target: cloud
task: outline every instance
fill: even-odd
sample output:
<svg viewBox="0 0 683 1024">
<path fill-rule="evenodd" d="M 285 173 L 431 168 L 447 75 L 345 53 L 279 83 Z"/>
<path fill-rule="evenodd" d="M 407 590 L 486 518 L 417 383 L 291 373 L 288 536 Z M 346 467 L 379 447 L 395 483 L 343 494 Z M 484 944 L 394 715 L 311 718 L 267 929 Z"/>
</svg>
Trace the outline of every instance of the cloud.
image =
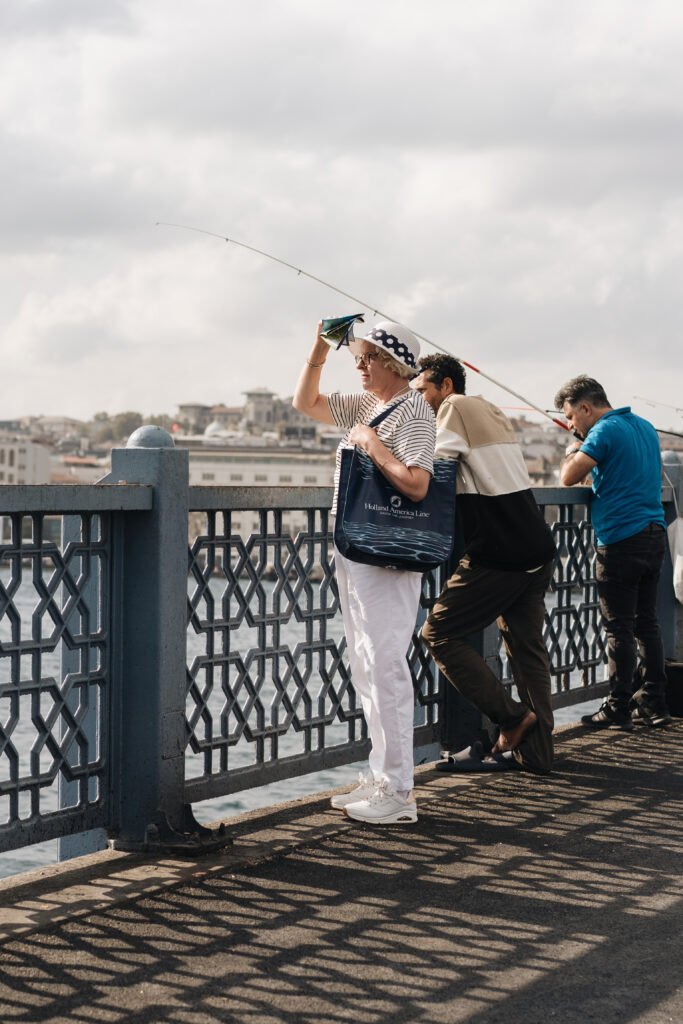
<svg viewBox="0 0 683 1024">
<path fill-rule="evenodd" d="M 132 24 L 132 0 L 109 0 L 105 3 L 93 3 L 89 0 L 59 0 L 58 4 L 50 0 L 4 0 L 0 7 L 0 33 L 6 39 L 25 39 L 33 36 L 44 37 L 54 37 L 66 32 L 76 31 L 80 34 L 95 29 L 102 31 L 128 31 Z"/>
<path fill-rule="evenodd" d="M 191 134 L 215 133 L 326 154 L 351 146 L 408 150 L 429 147 L 442 151 L 529 146 L 570 148 L 576 144 L 633 148 L 636 131 L 666 138 L 681 118 L 683 77 L 674 30 L 683 28 L 683 12 L 673 3 L 653 3 L 646 14 L 635 4 L 573 4 L 570 13 L 555 6 L 549 19 L 537 4 L 483 3 L 481 15 L 455 4 L 430 4 L 428 19 L 415 4 L 375 3 L 360 10 L 341 4 L 263 4 L 260 19 L 240 18 L 233 3 L 221 7 L 205 2 L 196 8 L 206 31 L 180 32 L 178 10 L 155 37 L 153 48 L 131 46 L 114 72 L 121 87 L 111 91 L 114 118 Z"/>
<path fill-rule="evenodd" d="M 610 391 L 628 400 L 637 371 L 639 390 L 679 404 L 675 373 L 682 264 L 683 86 L 680 54 L 683 8 L 673 3 L 600 0 L 563 5 L 483 1 L 475 7 L 435 0 L 427 6 L 381 0 L 365 5 L 264 0 L 255 12 L 236 2 L 19 3 L 0 4 L 0 144 L 4 153 L 0 174 L 0 348 L 4 367 L 19 383 L 6 398 L 6 416 L 42 410 L 85 416 L 100 408 L 171 412 L 183 400 L 239 402 L 243 389 L 259 384 L 290 394 L 319 316 L 356 311 L 356 303 L 265 259 L 212 238 L 154 225 L 159 220 L 193 224 L 264 249 L 386 312 L 542 402 L 551 398 L 562 379 L 583 370 L 604 377 Z M 356 387 L 353 366 L 340 354 L 325 370 L 328 387 Z"/>
</svg>

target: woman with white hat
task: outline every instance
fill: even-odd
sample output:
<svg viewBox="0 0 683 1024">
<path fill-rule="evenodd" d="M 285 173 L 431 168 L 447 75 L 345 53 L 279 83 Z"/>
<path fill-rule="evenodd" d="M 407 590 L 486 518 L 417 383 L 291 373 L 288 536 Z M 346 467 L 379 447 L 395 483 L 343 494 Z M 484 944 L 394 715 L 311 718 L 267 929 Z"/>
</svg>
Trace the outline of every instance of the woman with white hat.
<svg viewBox="0 0 683 1024">
<path fill-rule="evenodd" d="M 352 819 L 379 824 L 394 824 L 417 821 L 417 810 L 413 795 L 413 721 L 414 693 L 406 655 L 415 626 L 421 590 L 421 573 L 367 565 L 347 559 L 335 549 L 335 565 L 354 688 L 360 697 L 372 745 L 368 770 L 352 792 L 332 798 L 332 807 L 344 810 Z M 319 322 L 315 343 L 301 372 L 293 401 L 294 408 L 320 422 L 346 429 L 338 449 L 332 514 L 336 513 L 341 448 L 360 446 L 396 490 L 415 502 L 426 495 L 432 473 L 435 438 L 435 416 L 424 398 L 408 386 L 415 373 L 420 346 L 414 335 L 402 325 L 383 320 L 349 345 L 359 371 L 362 393 L 320 393 L 321 370 L 330 351 Z M 368 425 L 377 415 L 391 407 L 390 411 L 375 430 Z"/>
</svg>

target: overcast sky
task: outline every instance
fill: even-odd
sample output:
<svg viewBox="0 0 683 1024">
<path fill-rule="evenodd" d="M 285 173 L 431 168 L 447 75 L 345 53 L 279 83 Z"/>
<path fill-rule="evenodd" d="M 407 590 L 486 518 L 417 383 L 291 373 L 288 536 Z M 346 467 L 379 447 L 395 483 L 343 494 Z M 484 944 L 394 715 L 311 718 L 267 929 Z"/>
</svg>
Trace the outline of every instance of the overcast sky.
<svg viewBox="0 0 683 1024">
<path fill-rule="evenodd" d="M 290 395 L 319 317 L 360 311 L 354 303 L 268 260 L 211 237 L 154 224 L 168 220 L 204 228 L 271 252 L 374 305 L 545 406 L 565 379 L 584 371 L 603 381 L 613 405 L 629 404 L 661 425 L 683 424 L 673 411 L 633 401 L 634 395 L 681 407 L 681 283 L 683 279 L 683 6 L 679 0 L 476 0 L 252 0 L 105 0 L 3 0 L 0 4 L 0 352 L 3 386 L 0 419 L 42 413 L 88 418 L 96 411 L 173 412 L 179 402 L 239 404 L 243 390 L 257 385 Z M 331 356 L 323 380 L 325 391 L 355 386 L 348 352 Z M 520 404 L 471 374 L 469 389 L 506 405 Z"/>
</svg>

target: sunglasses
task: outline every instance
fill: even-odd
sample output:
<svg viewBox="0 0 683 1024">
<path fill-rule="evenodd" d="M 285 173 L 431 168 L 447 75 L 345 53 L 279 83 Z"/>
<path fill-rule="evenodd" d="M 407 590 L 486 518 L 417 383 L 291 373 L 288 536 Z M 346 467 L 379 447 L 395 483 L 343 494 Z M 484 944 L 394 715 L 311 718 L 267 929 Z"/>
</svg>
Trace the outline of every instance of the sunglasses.
<svg viewBox="0 0 683 1024">
<path fill-rule="evenodd" d="M 356 368 L 363 365 L 367 366 L 374 361 L 378 359 L 380 354 L 378 350 L 365 353 L 354 356 Z"/>
</svg>

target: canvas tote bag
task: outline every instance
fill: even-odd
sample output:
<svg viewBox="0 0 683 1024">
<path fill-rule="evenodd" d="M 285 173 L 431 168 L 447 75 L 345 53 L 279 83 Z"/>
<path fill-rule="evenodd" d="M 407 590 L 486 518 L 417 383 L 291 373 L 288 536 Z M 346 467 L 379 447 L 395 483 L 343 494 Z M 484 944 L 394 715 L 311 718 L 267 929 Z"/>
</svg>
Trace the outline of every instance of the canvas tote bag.
<svg viewBox="0 0 683 1024">
<path fill-rule="evenodd" d="M 434 460 L 434 472 L 427 494 L 421 501 L 414 502 L 395 489 L 361 448 L 342 449 L 334 540 L 339 551 L 349 560 L 386 568 L 424 573 L 435 568 L 450 557 L 454 541 L 457 461 L 448 459 Z M 368 425 L 375 428 L 402 403 L 400 402 L 379 414 Z"/>
</svg>

